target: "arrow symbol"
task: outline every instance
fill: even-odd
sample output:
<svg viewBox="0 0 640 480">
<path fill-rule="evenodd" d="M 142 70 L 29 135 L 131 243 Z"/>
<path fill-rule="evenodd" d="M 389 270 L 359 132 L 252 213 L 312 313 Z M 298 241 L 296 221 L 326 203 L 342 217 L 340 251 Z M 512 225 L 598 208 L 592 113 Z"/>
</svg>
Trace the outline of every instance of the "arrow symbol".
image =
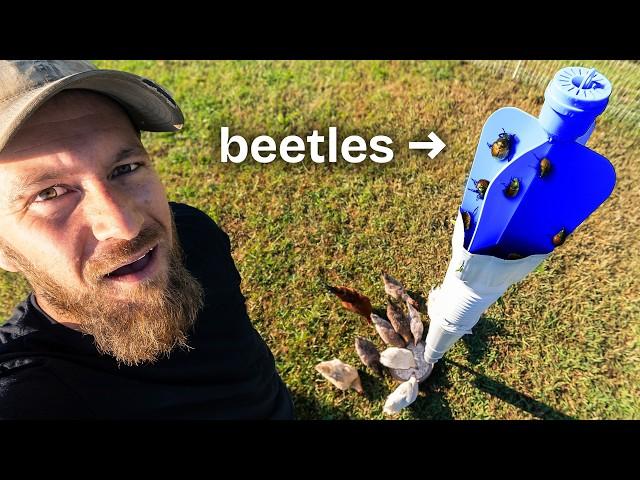
<svg viewBox="0 0 640 480">
<path fill-rule="evenodd" d="M 427 154 L 432 160 L 439 153 L 443 150 L 446 145 L 433 131 L 427 136 L 433 141 L 429 142 L 409 142 L 409 149 L 421 149 L 432 150 Z"/>
</svg>

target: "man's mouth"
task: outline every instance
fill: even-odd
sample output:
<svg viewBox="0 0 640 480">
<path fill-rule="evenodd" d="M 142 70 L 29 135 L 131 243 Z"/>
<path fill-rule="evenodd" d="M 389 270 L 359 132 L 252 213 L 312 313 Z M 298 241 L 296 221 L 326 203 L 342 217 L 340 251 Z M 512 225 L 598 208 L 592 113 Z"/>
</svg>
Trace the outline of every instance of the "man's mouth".
<svg viewBox="0 0 640 480">
<path fill-rule="evenodd" d="M 144 278 L 146 272 L 154 261 L 158 245 L 156 244 L 155 246 L 141 254 L 136 254 L 131 261 L 127 263 L 106 275 L 106 278 L 116 280 L 136 281 Z"/>
</svg>

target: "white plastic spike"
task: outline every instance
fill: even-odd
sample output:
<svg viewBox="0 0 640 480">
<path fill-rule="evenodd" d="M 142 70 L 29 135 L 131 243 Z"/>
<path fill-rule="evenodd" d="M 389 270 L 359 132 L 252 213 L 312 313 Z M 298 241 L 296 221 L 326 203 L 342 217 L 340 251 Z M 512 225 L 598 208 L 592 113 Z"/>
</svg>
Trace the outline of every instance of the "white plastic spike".
<svg viewBox="0 0 640 480">
<path fill-rule="evenodd" d="M 521 280 L 540 264 L 550 254 L 533 255 L 517 260 L 506 260 L 486 255 L 472 254 L 463 247 L 464 231 L 462 216 L 458 213 L 452 241 L 452 257 L 446 274 L 442 284 L 430 292 L 427 305 L 429 317 L 431 321 L 425 347 L 425 362 L 432 363 L 438 360 L 453 344 L 458 339 L 465 334 L 470 333 L 482 314 L 513 284 Z"/>
</svg>

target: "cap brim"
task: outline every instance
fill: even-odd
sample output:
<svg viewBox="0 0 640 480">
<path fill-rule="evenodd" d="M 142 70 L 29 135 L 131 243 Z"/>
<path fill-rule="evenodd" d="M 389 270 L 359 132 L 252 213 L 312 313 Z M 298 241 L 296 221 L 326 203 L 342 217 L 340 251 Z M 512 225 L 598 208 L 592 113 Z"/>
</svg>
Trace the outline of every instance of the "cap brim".
<svg viewBox="0 0 640 480">
<path fill-rule="evenodd" d="M 0 149 L 1 151 L 19 128 L 42 104 L 61 91 L 72 89 L 85 89 L 104 94 L 114 99 L 125 109 L 136 126 L 145 131 L 176 131 L 182 128 L 185 119 L 180 109 L 171 96 L 161 87 L 148 79 L 126 72 L 111 70 L 90 70 L 69 76 L 27 92 L 0 105 Z"/>
</svg>

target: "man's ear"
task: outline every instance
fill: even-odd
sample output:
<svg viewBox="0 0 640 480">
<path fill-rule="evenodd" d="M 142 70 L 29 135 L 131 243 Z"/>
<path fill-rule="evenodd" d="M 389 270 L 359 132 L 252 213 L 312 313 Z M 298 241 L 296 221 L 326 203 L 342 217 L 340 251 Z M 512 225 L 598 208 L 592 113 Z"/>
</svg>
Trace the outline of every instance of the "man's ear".
<svg viewBox="0 0 640 480">
<path fill-rule="evenodd" d="M 13 262 L 9 259 L 7 257 L 2 249 L 0 249 L 0 268 L 6 271 L 13 272 L 18 272 L 18 269 L 14 266 Z"/>
</svg>

